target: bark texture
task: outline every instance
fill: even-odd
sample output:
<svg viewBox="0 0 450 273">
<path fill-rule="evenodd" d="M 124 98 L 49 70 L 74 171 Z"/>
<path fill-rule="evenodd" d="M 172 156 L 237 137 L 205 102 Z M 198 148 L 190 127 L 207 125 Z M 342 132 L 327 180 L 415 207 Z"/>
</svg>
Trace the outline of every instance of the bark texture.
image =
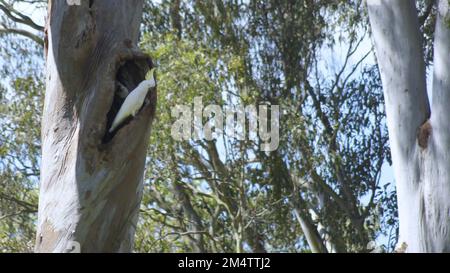
<svg viewBox="0 0 450 273">
<path fill-rule="evenodd" d="M 450 252 L 450 115 L 450 85 L 449 81 L 450 63 L 450 33 L 448 21 L 449 11 L 448 0 L 440 0 L 434 48 L 435 59 L 434 63 L 433 98 L 431 107 L 428 99 L 424 58 L 422 48 L 422 40 L 417 12 L 414 1 L 368 0 L 369 14 L 384 91 L 391 150 L 397 187 L 400 228 L 399 244 L 405 252 Z"/>
<path fill-rule="evenodd" d="M 142 14 L 143 0 L 81 0 L 79 5 L 70 5 L 64 0 L 49 1 L 49 13 L 46 31 L 47 81 L 42 129 L 42 162 L 37 237 L 35 251 L 40 252 L 70 252 L 79 245 L 81 252 L 131 252 L 141 198 L 146 151 L 156 103 L 156 89 L 150 91 L 146 102 L 136 117 L 128 121 L 111 135 L 107 132 L 120 103 L 116 95 L 116 84 L 118 80 L 130 90 L 134 89 L 152 66 L 151 59 L 136 48 Z"/>
</svg>

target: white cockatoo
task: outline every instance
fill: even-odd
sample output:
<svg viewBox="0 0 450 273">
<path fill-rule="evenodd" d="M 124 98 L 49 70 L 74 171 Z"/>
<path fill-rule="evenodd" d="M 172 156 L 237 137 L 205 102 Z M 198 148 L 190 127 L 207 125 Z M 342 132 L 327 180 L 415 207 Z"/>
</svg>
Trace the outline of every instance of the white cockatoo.
<svg viewBox="0 0 450 273">
<path fill-rule="evenodd" d="M 125 119 L 131 116 L 134 117 L 142 106 L 149 90 L 157 85 L 154 76 L 155 68 L 152 68 L 146 75 L 145 80 L 140 83 L 133 91 L 131 91 L 125 99 L 113 121 L 111 128 L 109 130 L 110 133 L 114 131 Z"/>
</svg>

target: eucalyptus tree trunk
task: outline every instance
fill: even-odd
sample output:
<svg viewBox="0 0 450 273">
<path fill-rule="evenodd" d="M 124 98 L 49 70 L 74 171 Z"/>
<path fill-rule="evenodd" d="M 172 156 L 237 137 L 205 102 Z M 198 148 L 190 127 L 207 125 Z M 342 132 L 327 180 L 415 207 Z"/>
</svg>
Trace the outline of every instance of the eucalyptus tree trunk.
<svg viewBox="0 0 450 273">
<path fill-rule="evenodd" d="M 89 0 L 74 1 L 52 0 L 49 5 L 46 33 L 47 79 L 44 112 L 42 123 L 42 159 L 38 225 L 35 251 L 40 252 L 69 252 L 79 250 L 83 252 L 128 252 L 132 250 L 133 240 L 142 193 L 145 159 L 151 124 L 154 115 L 156 100 L 156 90 L 151 90 L 144 106 L 134 118 L 129 120 L 115 132 L 109 135 L 108 130 L 123 100 L 117 94 L 118 81 L 132 91 L 142 80 L 152 64 L 151 59 L 136 48 L 142 14 L 143 0 Z"/>
<path fill-rule="evenodd" d="M 368 0 L 369 14 L 385 96 L 387 118 L 394 169 L 394 173 L 397 186 L 400 228 L 399 244 L 404 252 L 450 252 L 450 53 L 449 4 L 448 0 L 439 0 L 438 16 L 435 34 L 434 51 L 435 55 L 431 106 L 427 94 L 426 75 L 421 36 L 415 1 Z"/>
</svg>

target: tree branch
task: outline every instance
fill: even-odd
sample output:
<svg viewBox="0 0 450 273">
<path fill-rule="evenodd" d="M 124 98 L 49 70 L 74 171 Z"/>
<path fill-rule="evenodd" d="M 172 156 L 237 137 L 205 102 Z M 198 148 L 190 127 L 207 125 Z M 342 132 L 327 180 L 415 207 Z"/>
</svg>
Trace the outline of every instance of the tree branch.
<svg viewBox="0 0 450 273">
<path fill-rule="evenodd" d="M 5 28 L 0 28 L 0 35 L 7 34 L 14 34 L 23 36 L 28 38 L 32 40 L 42 47 L 44 46 L 44 40 L 37 35 L 34 34 L 28 31 L 22 29 L 10 28 L 3 26 Z"/>
<path fill-rule="evenodd" d="M 41 32 L 44 32 L 44 27 L 37 24 L 29 17 L 16 10 L 13 6 L 5 2 L 4 0 L 0 0 L 0 10 L 2 10 L 8 18 L 17 23 L 25 24 L 26 25 L 32 28 Z"/>
</svg>

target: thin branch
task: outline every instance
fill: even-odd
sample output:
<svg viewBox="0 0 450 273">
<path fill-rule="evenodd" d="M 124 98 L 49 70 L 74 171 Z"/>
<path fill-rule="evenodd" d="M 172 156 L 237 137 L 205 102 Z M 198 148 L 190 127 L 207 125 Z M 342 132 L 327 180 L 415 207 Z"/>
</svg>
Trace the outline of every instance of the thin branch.
<svg viewBox="0 0 450 273">
<path fill-rule="evenodd" d="M 16 10 L 13 6 L 5 2 L 4 0 L 0 0 L 0 10 L 2 10 L 8 18 L 17 23 L 25 24 L 26 25 L 32 28 L 41 32 L 44 32 L 44 27 L 37 24 L 29 17 Z"/>
<path fill-rule="evenodd" d="M 44 40 L 37 35 L 34 34 L 28 31 L 21 29 L 12 28 L 8 28 L 4 27 L 6 28 L 0 28 L 0 35 L 5 34 L 14 34 L 23 36 L 28 38 L 32 40 L 38 44 L 43 47 L 44 45 Z"/>
</svg>

